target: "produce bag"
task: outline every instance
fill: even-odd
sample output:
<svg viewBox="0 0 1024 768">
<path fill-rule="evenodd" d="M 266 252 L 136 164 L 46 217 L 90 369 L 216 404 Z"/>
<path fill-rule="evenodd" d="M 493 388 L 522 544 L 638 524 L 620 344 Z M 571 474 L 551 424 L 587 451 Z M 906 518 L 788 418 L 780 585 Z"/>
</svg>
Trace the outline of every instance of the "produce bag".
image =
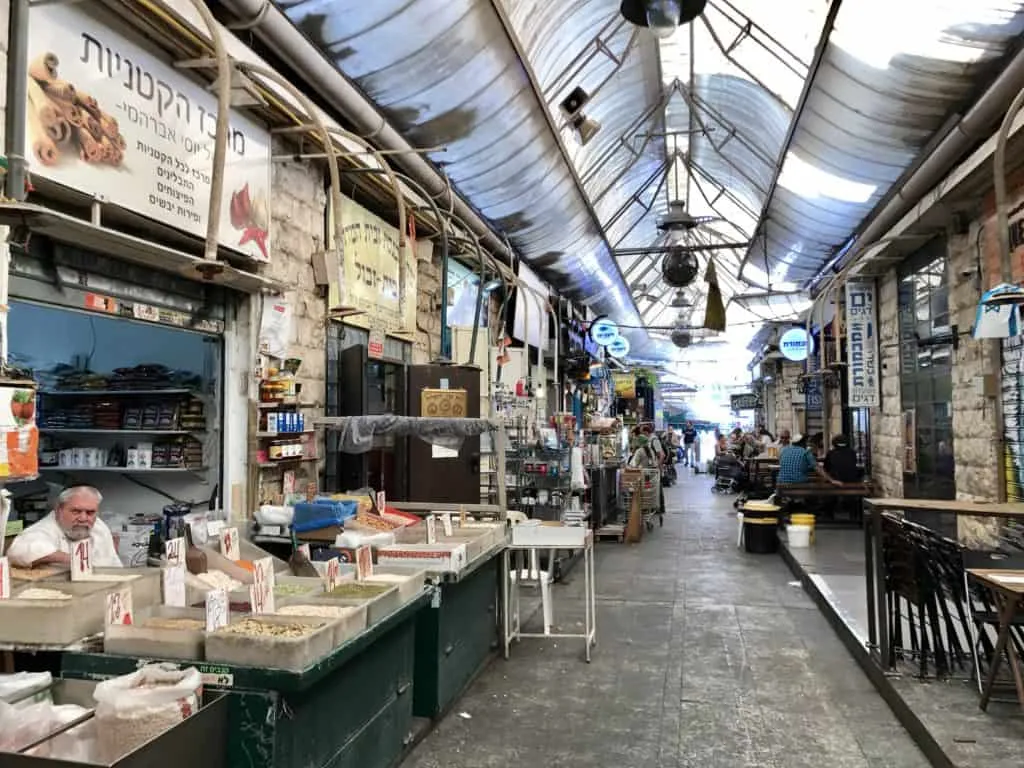
<svg viewBox="0 0 1024 768">
<path fill-rule="evenodd" d="M 89 710 L 75 705 L 55 705 L 51 702 L 45 701 L 26 706 L 18 707 L 0 701 L 0 753 L 18 751 L 58 730 L 62 726 L 83 715 Z"/>
<path fill-rule="evenodd" d="M 340 501 L 323 498 L 319 498 L 311 502 L 301 502 L 294 505 L 294 517 L 292 523 L 293 532 L 300 533 L 321 529 L 326 527 L 343 525 L 345 521 L 355 516 L 358 510 L 358 504 L 353 501 Z"/>
<path fill-rule="evenodd" d="M 175 665 L 163 663 L 147 665 L 133 673 L 99 683 L 92 694 L 97 704 L 95 717 L 96 723 L 98 755 L 103 762 L 113 763 L 179 723 L 199 710 L 202 682 L 202 676 L 196 668 L 178 669 Z"/>
<path fill-rule="evenodd" d="M 47 689 L 52 685 L 52 675 L 48 672 L 34 673 L 24 672 L 9 674 L 0 674 L 0 701 L 11 703 L 17 702 L 23 704 L 34 703 L 36 699 L 33 694 L 45 693 L 43 698 L 48 698 Z"/>
</svg>

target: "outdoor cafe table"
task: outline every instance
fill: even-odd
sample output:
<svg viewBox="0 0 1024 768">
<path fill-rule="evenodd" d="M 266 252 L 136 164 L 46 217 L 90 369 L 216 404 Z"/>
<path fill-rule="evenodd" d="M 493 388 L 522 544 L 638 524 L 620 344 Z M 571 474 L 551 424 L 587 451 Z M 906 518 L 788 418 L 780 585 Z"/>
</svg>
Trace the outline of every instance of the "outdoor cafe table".
<svg viewBox="0 0 1024 768">
<path fill-rule="evenodd" d="M 1022 662 L 1015 644 L 1009 641 L 1014 618 L 1024 602 L 1024 571 L 1012 570 L 968 569 L 967 573 L 989 589 L 997 599 L 999 625 L 996 645 L 983 688 L 979 705 L 982 710 L 986 710 L 992 693 L 1004 650 L 1008 657 L 1020 706 L 1024 709 L 1024 681 L 1021 670 Z"/>
<path fill-rule="evenodd" d="M 863 503 L 864 513 L 871 517 L 870 524 L 864 526 L 865 546 L 865 571 L 867 602 L 869 651 L 878 653 L 879 666 L 885 666 L 889 657 L 889 638 L 885 612 L 886 608 L 885 589 L 886 577 L 882 552 L 882 513 L 888 511 L 941 512 L 967 516 L 1024 520 L 1024 503 L 996 503 L 950 500 L 885 498 L 864 498 Z"/>
</svg>

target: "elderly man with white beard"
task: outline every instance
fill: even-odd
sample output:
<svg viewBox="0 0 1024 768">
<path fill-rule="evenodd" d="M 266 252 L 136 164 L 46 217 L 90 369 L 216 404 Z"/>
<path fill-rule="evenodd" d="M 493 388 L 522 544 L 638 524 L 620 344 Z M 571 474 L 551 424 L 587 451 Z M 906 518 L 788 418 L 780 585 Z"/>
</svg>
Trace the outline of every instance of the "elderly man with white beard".
<svg viewBox="0 0 1024 768">
<path fill-rule="evenodd" d="M 73 542 L 89 539 L 93 542 L 90 550 L 94 567 L 122 567 L 110 530 L 98 516 L 102 495 L 95 488 L 88 486 L 75 486 L 66 489 L 60 493 L 54 510 L 45 517 L 29 527 L 16 537 L 7 554 L 13 566 L 25 568 L 47 565 L 53 565 L 69 568 Z"/>
</svg>

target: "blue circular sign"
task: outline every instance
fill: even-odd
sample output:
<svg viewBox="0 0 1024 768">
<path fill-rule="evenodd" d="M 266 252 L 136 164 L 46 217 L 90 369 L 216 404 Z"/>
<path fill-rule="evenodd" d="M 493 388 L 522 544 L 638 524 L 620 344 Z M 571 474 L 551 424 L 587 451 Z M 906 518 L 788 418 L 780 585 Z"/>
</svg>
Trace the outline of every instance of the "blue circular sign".
<svg viewBox="0 0 1024 768">
<path fill-rule="evenodd" d="M 608 346 L 613 340 L 619 336 L 618 327 L 616 323 L 606 316 L 603 316 L 596 319 L 591 323 L 590 330 L 590 335 L 594 342 L 603 347 Z"/>
<path fill-rule="evenodd" d="M 780 339 L 779 346 L 781 354 L 790 361 L 801 362 L 807 359 L 809 355 L 813 353 L 813 340 L 804 328 L 794 327 L 785 332 Z"/>
<path fill-rule="evenodd" d="M 629 340 L 621 336 L 616 336 L 607 346 L 606 348 L 608 352 L 612 357 L 619 358 L 625 357 L 629 354 L 631 346 Z"/>
</svg>

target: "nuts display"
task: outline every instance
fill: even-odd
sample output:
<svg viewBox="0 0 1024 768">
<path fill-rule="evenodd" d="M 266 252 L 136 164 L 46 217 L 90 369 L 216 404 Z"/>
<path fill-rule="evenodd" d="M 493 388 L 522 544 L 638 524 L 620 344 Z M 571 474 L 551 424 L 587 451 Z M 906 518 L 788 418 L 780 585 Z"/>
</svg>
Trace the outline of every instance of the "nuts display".
<svg viewBox="0 0 1024 768">
<path fill-rule="evenodd" d="M 285 597 L 300 596 L 309 594 L 314 589 L 309 586 L 301 584 L 289 583 L 275 585 L 274 592 L 275 596 L 280 597 Z"/>
<path fill-rule="evenodd" d="M 59 569 L 47 568 L 34 568 L 28 569 L 15 567 L 11 566 L 10 571 L 11 579 L 27 581 L 37 581 L 45 579 L 60 573 Z"/>
<path fill-rule="evenodd" d="M 284 606 L 277 609 L 276 613 L 280 615 L 329 618 L 335 619 L 345 617 L 358 611 L 357 607 L 343 606 L 317 605 L 296 605 Z"/>
<path fill-rule="evenodd" d="M 15 599 L 24 600 L 56 601 L 71 600 L 73 596 L 58 590 L 39 588 L 27 588 L 14 596 Z"/>
<path fill-rule="evenodd" d="M 317 624 L 311 623 L 307 624 L 293 623 L 276 623 L 247 618 L 223 628 L 217 631 L 224 634 L 245 635 L 255 637 L 298 638 L 311 634 L 325 625 L 321 623 Z"/>
<path fill-rule="evenodd" d="M 392 589 L 391 585 L 387 584 L 359 582 L 340 584 L 329 592 L 325 593 L 327 597 L 357 599 L 370 599 L 378 596 Z"/>
<path fill-rule="evenodd" d="M 205 628 L 205 621 L 201 620 L 185 618 L 168 618 L 154 617 L 144 621 L 141 626 L 147 628 L 184 631 L 203 631 Z"/>
<path fill-rule="evenodd" d="M 205 572 L 196 576 L 203 584 L 213 590 L 222 589 L 229 592 L 237 590 L 243 587 L 242 583 L 237 581 L 221 571 L 215 570 Z"/>
</svg>

